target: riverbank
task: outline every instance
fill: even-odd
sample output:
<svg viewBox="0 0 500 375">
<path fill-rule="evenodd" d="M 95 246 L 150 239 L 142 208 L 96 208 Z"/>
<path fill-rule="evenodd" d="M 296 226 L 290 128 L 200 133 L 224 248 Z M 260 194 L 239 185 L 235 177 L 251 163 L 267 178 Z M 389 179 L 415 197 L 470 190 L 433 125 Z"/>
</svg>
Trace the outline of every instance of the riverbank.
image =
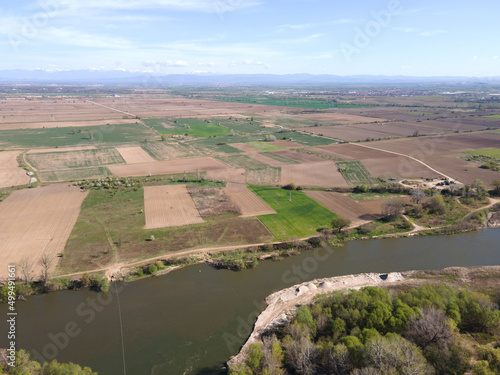
<svg viewBox="0 0 500 375">
<path fill-rule="evenodd" d="M 446 283 L 459 287 L 465 283 L 469 289 L 474 289 L 474 286 L 485 289 L 500 285 L 500 266 L 465 268 L 458 267 L 446 268 L 440 271 L 417 271 L 395 272 L 386 274 L 368 273 L 317 279 L 301 283 L 274 293 L 266 298 L 267 307 L 258 317 L 249 337 L 238 353 L 226 363 L 230 366 L 244 362 L 247 358 L 250 345 L 256 343 L 262 343 L 261 336 L 276 327 L 287 323 L 295 310 L 302 305 L 310 305 L 317 296 L 340 290 L 359 289 L 369 286 L 391 288 L 415 287 L 424 283 Z"/>
</svg>

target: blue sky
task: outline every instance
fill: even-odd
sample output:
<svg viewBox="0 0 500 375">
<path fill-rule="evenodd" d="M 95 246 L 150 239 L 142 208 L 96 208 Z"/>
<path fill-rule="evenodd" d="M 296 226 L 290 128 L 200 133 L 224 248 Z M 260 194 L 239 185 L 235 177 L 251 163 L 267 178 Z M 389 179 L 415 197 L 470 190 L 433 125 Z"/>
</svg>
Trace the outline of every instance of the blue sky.
<svg viewBox="0 0 500 375">
<path fill-rule="evenodd" d="M 269 73 L 278 74 L 301 73 L 350 75 L 359 74 L 430 76 L 500 76 L 500 30 L 498 18 L 500 3 L 496 0 L 476 2 L 457 0 L 363 0 L 349 1 L 327 0 L 32 0 L 17 0 L 0 3 L 0 69 L 34 69 L 57 70 L 91 69 L 145 71 L 157 74 L 171 74 L 201 72 L 226 73 Z"/>
</svg>

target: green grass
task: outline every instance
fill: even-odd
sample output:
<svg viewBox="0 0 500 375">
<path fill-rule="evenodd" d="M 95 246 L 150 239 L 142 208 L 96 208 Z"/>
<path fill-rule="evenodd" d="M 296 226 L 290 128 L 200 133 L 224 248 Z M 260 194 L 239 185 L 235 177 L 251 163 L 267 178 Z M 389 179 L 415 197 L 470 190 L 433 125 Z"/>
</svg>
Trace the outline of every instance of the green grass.
<svg viewBox="0 0 500 375">
<path fill-rule="evenodd" d="M 247 142 L 246 144 L 262 151 L 276 151 L 283 150 L 287 149 L 285 147 L 274 144 L 271 142 Z"/>
<path fill-rule="evenodd" d="M 260 220 L 269 230 L 274 235 L 276 240 L 287 240 L 296 237 L 300 238 L 315 235 L 319 229 L 331 227 L 331 222 L 337 215 L 315 201 L 304 193 L 299 191 L 292 191 L 292 202 L 289 201 L 290 195 L 290 191 L 280 189 L 255 186 L 250 186 L 251 190 L 277 212 L 276 214 L 258 216 Z"/>
<path fill-rule="evenodd" d="M 281 155 L 270 152 L 262 152 L 261 154 L 268 157 L 276 160 L 279 161 L 290 164 L 300 164 L 299 162 L 282 156 Z"/>
<path fill-rule="evenodd" d="M 369 185 L 376 184 L 379 182 L 371 176 L 369 172 L 360 161 L 344 161 L 342 162 L 337 162 L 336 164 L 344 178 L 350 185 Z"/>
<path fill-rule="evenodd" d="M 328 138 L 324 138 L 319 136 L 313 136 L 308 134 L 297 132 L 288 132 L 284 133 L 275 133 L 276 139 L 282 139 L 284 138 L 289 139 L 293 142 L 303 145 L 308 146 L 318 146 L 327 145 L 335 143 L 339 143 L 336 141 Z"/>
<path fill-rule="evenodd" d="M 464 153 L 472 155 L 485 156 L 496 159 L 500 159 L 500 148 L 489 148 L 491 149 L 487 149 L 468 151 L 464 152 Z"/>
<path fill-rule="evenodd" d="M 491 115 L 487 116 L 483 116 L 483 117 L 492 118 L 500 118 L 500 115 Z"/>
<path fill-rule="evenodd" d="M 82 128 L 82 132 L 78 134 L 78 130 L 73 134 L 74 128 L 69 127 L 63 128 L 29 129 L 0 130 L 0 147 L 24 147 L 28 148 L 39 147 L 53 147 L 97 145 L 104 143 L 122 143 L 139 142 L 147 138 L 158 136 L 152 130 L 147 128 L 141 124 L 122 124 L 120 125 L 112 125 L 94 126 Z M 89 136 L 89 131 L 92 131 L 92 140 Z"/>
<path fill-rule="evenodd" d="M 247 170 L 256 170 L 265 169 L 269 168 L 269 165 L 255 159 L 249 157 L 245 155 L 237 155 L 233 156 L 221 156 L 215 157 L 226 164 L 230 165 L 233 168 L 243 168 Z"/>
<path fill-rule="evenodd" d="M 203 138 L 215 136 L 222 136 L 230 134 L 230 129 L 218 125 L 214 123 L 209 123 L 199 119 L 188 119 L 166 120 L 168 119 L 149 119 L 143 120 L 145 124 L 150 126 L 161 134 L 167 134 L 180 135 L 187 134 L 194 138 Z M 161 124 L 164 123 L 168 124 L 172 128 L 167 128 Z"/>
</svg>

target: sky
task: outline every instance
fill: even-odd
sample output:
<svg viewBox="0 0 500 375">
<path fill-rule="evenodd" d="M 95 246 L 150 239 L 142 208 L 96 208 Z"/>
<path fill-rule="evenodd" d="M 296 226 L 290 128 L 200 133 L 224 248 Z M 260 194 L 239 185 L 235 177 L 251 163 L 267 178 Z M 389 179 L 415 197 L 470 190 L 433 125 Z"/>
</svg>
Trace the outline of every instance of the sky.
<svg viewBox="0 0 500 375">
<path fill-rule="evenodd" d="M 349 75 L 464 76 L 500 76 L 500 4 L 498 0 L 467 1 L 461 0 L 343 0 L 21 0 L 0 2 L 0 70 L 16 69 L 71 70 L 87 69 L 140 71 L 155 74 L 211 73 L 228 74 L 293 74 L 297 73 Z"/>
</svg>

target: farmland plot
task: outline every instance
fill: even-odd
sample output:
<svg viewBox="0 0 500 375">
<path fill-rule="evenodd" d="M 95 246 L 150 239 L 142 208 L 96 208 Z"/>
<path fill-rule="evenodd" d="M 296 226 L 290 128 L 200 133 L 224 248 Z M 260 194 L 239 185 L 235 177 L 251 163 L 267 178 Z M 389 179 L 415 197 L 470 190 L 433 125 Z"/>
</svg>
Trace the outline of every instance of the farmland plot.
<svg viewBox="0 0 500 375">
<path fill-rule="evenodd" d="M 17 157 L 20 153 L 19 151 L 9 151 L 5 152 L 0 152 L 0 188 L 21 185 L 29 183 L 30 179 L 26 174 L 26 171 L 18 166 Z"/>
<path fill-rule="evenodd" d="M 34 169 L 41 171 L 54 171 L 75 168 L 96 167 L 113 164 L 124 164 L 124 161 L 121 155 L 114 149 L 84 149 L 82 150 L 62 152 L 36 153 L 27 154 L 26 157 L 27 161 L 32 165 Z"/>
<path fill-rule="evenodd" d="M 236 206 L 240 209 L 242 217 L 246 217 L 270 214 L 274 214 L 277 213 L 245 186 L 244 184 L 228 183 L 225 188 L 225 192 L 230 198 Z"/>
<path fill-rule="evenodd" d="M 7 264 L 18 264 L 24 259 L 29 258 L 32 264 L 33 277 L 39 278 L 41 271 L 38 262 L 43 254 L 47 254 L 52 261 L 51 269 L 55 268 L 57 261 L 57 255 L 63 251 L 67 240 L 78 217 L 81 205 L 87 194 L 76 187 L 58 184 L 39 188 L 15 191 L 0 204 L 0 241 L 2 248 L 0 255 L 0 279 L 6 278 Z"/>
<path fill-rule="evenodd" d="M 117 150 L 120 154 L 127 164 L 133 164 L 147 162 L 151 162 L 155 161 L 151 156 L 140 147 L 125 147 L 123 148 L 117 148 Z"/>
<path fill-rule="evenodd" d="M 348 186 L 348 184 L 337 169 L 337 166 L 332 161 L 323 161 L 314 163 L 300 164 L 283 166 L 281 169 L 281 184 L 284 185 L 292 183 L 303 186 L 323 186 L 327 187 L 342 186 Z"/>
<path fill-rule="evenodd" d="M 372 177 L 368 171 L 361 162 L 357 161 L 347 161 L 343 162 L 337 162 L 336 164 L 339 170 L 347 182 L 352 185 L 358 185 L 362 184 L 366 185 L 370 185 L 378 183 L 376 179 Z"/>
<path fill-rule="evenodd" d="M 205 222 L 201 217 L 185 185 L 168 185 L 166 186 L 148 186 L 144 188 L 144 194 L 145 214 L 146 224 L 145 229 L 150 229 L 159 228 L 180 226 Z"/>
</svg>

